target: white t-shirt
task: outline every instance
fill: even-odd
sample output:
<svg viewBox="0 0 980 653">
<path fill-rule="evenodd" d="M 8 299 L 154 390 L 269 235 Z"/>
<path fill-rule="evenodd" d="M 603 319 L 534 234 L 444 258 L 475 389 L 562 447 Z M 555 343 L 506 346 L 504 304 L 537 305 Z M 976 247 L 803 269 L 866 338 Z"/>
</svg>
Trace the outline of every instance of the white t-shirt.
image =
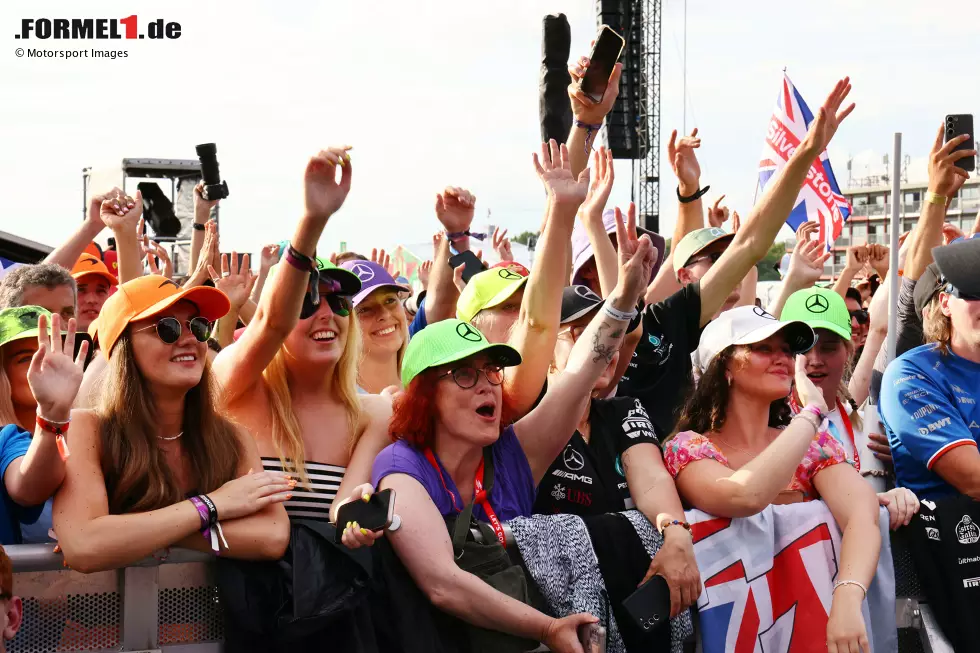
<svg viewBox="0 0 980 653">
<path fill-rule="evenodd" d="M 855 412 L 849 404 L 844 403 L 854 434 L 853 444 L 840 412 L 837 407 L 828 413 L 827 418 L 830 424 L 828 430 L 841 444 L 847 455 L 848 461 L 854 462 L 856 444 L 860 463 L 860 469 L 864 479 L 870 483 L 876 492 L 882 492 L 886 491 L 885 479 L 880 476 L 875 476 L 865 473 L 871 470 L 885 471 L 884 464 L 874 456 L 873 452 L 867 447 L 869 440 L 868 434 L 874 432 L 883 433 L 878 424 L 878 414 L 875 406 L 866 403 L 863 410 Z M 860 426 L 854 421 L 856 416 L 860 417 Z"/>
</svg>

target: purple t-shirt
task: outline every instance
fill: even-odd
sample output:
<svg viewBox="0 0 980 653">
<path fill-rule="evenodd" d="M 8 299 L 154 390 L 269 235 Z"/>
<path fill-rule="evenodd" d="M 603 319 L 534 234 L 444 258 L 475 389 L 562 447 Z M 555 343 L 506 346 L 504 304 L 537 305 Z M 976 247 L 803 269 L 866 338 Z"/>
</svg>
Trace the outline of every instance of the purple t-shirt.
<svg viewBox="0 0 980 653">
<path fill-rule="evenodd" d="M 505 521 L 521 516 L 532 515 L 535 492 L 533 479 L 528 462 L 512 427 L 508 427 L 491 447 L 494 465 L 494 482 L 489 499 L 490 504 L 499 519 Z M 454 513 L 453 503 L 446 489 L 455 494 L 458 505 L 460 495 L 450 475 L 437 458 L 447 488 L 444 488 L 438 474 L 422 452 L 403 440 L 386 447 L 375 459 L 372 471 L 372 482 L 376 487 L 385 476 L 398 473 L 407 474 L 421 483 L 440 512 L 444 516 Z M 472 514 L 480 521 L 489 521 L 481 506 L 476 505 Z"/>
</svg>

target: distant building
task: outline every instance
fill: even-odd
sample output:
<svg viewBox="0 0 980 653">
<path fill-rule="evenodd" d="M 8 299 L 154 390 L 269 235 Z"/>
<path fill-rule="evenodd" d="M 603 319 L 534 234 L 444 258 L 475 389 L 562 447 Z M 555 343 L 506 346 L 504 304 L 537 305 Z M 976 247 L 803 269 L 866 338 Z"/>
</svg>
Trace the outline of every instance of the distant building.
<svg viewBox="0 0 980 653">
<path fill-rule="evenodd" d="M 833 273 L 839 273 L 845 264 L 847 248 L 853 244 L 874 243 L 888 245 L 890 241 L 889 226 L 892 211 L 891 204 L 891 187 L 886 185 L 873 185 L 845 189 L 843 193 L 852 204 L 853 213 L 845 223 L 840 237 L 836 240 L 832 255 L 833 267 L 829 258 L 822 279 L 829 280 Z M 980 179 L 975 177 L 966 181 L 959 193 L 952 201 L 948 209 L 946 221 L 968 233 L 973 228 L 980 206 Z M 900 215 L 901 233 L 911 230 L 919 218 L 924 196 L 928 189 L 928 182 L 905 182 L 901 184 L 900 204 Z"/>
</svg>

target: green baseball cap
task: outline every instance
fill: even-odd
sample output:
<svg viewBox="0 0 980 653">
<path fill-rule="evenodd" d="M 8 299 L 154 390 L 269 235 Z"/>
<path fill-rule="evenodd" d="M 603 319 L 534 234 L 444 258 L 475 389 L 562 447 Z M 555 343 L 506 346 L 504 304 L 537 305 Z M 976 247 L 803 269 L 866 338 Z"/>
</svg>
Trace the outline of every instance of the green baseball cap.
<svg viewBox="0 0 980 653">
<path fill-rule="evenodd" d="M 478 353 L 485 352 L 505 367 L 519 365 L 522 359 L 518 351 L 509 345 L 490 343 L 478 329 L 469 323 L 456 319 L 447 319 L 428 326 L 416 334 L 410 341 L 403 358 L 401 376 L 403 385 L 407 387 L 416 376 L 430 368 L 464 359 Z"/>
<path fill-rule="evenodd" d="M 528 277 L 508 267 L 501 267 L 483 271 L 471 277 L 461 293 L 457 303 L 457 318 L 469 323 L 481 310 L 496 306 L 506 301 L 527 282 Z"/>
<path fill-rule="evenodd" d="M 676 275 L 679 270 L 687 265 L 692 258 L 710 245 L 723 240 L 730 242 L 734 235 L 716 227 L 709 227 L 693 231 L 684 236 L 674 248 L 673 255 L 673 267 Z"/>
<path fill-rule="evenodd" d="M 339 282 L 341 294 L 352 296 L 358 293 L 361 289 L 361 282 L 357 275 L 332 263 L 327 259 L 320 257 L 316 257 L 317 267 L 321 278 L 327 278 Z"/>
<path fill-rule="evenodd" d="M 793 293 L 787 300 L 780 317 L 782 322 L 795 321 L 802 321 L 814 329 L 827 329 L 847 340 L 851 340 L 851 318 L 844 299 L 837 293 L 831 290 L 817 287 L 813 287 Z"/>
<path fill-rule="evenodd" d="M 39 306 L 30 305 L 0 310 L 0 346 L 16 340 L 31 338 L 35 338 L 39 335 L 38 321 L 39 315 L 47 315 L 49 327 L 51 323 L 51 312 Z"/>
</svg>

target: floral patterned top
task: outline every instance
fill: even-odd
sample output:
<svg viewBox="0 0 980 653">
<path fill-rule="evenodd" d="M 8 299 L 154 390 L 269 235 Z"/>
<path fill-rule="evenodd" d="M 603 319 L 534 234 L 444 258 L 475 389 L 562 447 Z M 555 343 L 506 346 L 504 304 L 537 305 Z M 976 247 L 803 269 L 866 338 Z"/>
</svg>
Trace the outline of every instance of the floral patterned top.
<svg viewBox="0 0 980 653">
<path fill-rule="evenodd" d="M 816 500 L 820 497 L 813 484 L 813 479 L 818 472 L 837 463 L 847 463 L 847 456 L 841 444 L 828 431 L 820 431 L 814 437 L 802 461 L 796 470 L 788 490 L 801 493 L 804 501 Z M 690 463 L 698 460 L 713 459 L 726 466 L 730 466 L 726 456 L 705 436 L 689 430 L 678 434 L 665 443 L 664 461 L 668 471 L 674 478 Z"/>
</svg>

